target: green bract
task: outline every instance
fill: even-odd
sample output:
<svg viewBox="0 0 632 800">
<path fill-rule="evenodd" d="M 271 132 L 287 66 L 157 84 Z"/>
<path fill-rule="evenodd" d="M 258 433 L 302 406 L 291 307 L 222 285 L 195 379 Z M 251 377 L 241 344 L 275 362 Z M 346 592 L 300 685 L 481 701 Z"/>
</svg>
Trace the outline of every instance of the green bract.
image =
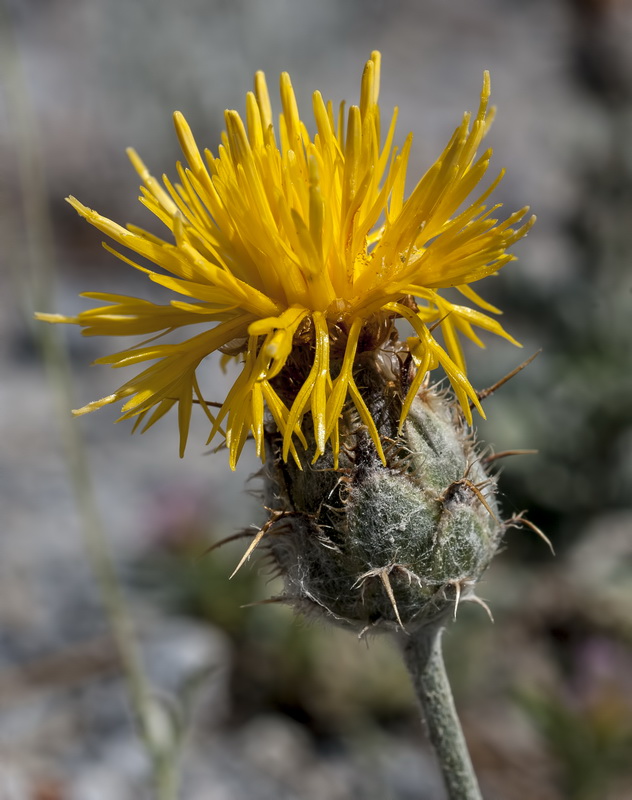
<svg viewBox="0 0 632 800">
<path fill-rule="evenodd" d="M 496 551 L 505 527 L 499 520 L 495 479 L 487 475 L 472 436 L 456 403 L 433 388 L 426 388 L 415 398 L 400 436 L 396 435 L 400 405 L 395 387 L 399 381 L 386 380 L 384 366 L 376 359 L 366 365 L 358 379 L 367 387 L 371 414 L 378 424 L 386 456 L 386 466 L 380 461 L 360 420 L 349 410 L 341 423 L 340 465 L 336 470 L 332 459 L 321 458 L 314 467 L 304 458 L 299 466 L 281 458 L 282 440 L 278 433 L 268 433 L 267 504 L 273 511 L 264 538 L 285 579 L 285 599 L 304 611 L 319 611 L 331 620 L 359 631 L 402 628 L 408 631 L 438 620 L 457 609 L 459 600 L 475 600 L 475 586 Z"/>
</svg>

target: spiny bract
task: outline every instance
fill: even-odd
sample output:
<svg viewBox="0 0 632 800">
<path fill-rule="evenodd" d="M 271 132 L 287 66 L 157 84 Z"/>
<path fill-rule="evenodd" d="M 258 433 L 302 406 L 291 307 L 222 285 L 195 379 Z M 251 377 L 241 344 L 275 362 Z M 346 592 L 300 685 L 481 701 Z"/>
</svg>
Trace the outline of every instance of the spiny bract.
<svg viewBox="0 0 632 800">
<path fill-rule="evenodd" d="M 282 460 L 282 439 L 276 431 L 269 430 L 265 486 L 272 517 L 256 539 L 267 547 L 285 580 L 284 600 L 304 612 L 318 612 L 332 621 L 361 632 L 400 629 L 408 631 L 440 621 L 456 609 L 460 600 L 476 600 L 475 585 L 495 554 L 506 525 L 499 520 L 495 479 L 488 476 L 460 409 L 446 393 L 428 386 L 415 396 L 400 435 L 401 384 L 385 377 L 383 364 L 368 360 L 358 372 L 358 381 L 369 388 L 369 406 L 385 445 L 386 465 L 379 459 L 359 418 L 351 409 L 341 420 L 342 447 L 338 469 L 327 455 L 314 466 L 305 461 L 301 466 Z M 406 380 L 406 365 L 400 365 L 399 378 Z"/>
</svg>

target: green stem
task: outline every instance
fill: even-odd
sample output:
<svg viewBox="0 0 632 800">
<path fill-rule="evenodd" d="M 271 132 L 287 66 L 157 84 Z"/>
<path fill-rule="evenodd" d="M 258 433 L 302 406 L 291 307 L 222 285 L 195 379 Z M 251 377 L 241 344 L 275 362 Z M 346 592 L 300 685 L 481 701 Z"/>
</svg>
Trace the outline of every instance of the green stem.
<svg viewBox="0 0 632 800">
<path fill-rule="evenodd" d="M 31 329 L 40 346 L 47 372 L 51 381 L 56 409 L 61 426 L 67 464 L 82 524 L 81 529 L 89 561 L 97 582 L 107 618 L 121 662 L 136 723 L 152 764 L 152 772 L 158 800 L 175 800 L 178 792 L 177 746 L 169 751 L 156 735 L 154 720 L 157 712 L 142 662 L 125 596 L 120 585 L 95 497 L 87 455 L 79 425 L 73 423 L 69 410 L 72 406 L 72 375 L 66 350 L 57 332 L 51 325 L 37 324 Z M 26 319 L 32 323 L 33 309 L 44 310 L 51 307 L 52 277 L 55 258 L 52 226 L 39 144 L 37 122 L 28 101 L 28 92 L 5 0 L 0 0 L 0 47 L 8 106 L 16 137 L 16 153 L 28 250 L 29 274 L 14 274 L 25 308 Z"/>
<path fill-rule="evenodd" d="M 441 643 L 442 627 L 437 626 L 431 629 L 422 629 L 401 640 L 405 662 L 422 708 L 430 740 L 437 756 L 443 776 L 449 800 L 482 800 L 481 794 L 454 703 L 443 659 Z"/>
</svg>

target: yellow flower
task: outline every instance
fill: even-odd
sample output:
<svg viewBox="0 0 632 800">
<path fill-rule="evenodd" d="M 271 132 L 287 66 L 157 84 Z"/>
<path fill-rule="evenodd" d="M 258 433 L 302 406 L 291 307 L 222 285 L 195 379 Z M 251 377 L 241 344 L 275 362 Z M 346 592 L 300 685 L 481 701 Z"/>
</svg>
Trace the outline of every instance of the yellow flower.
<svg viewBox="0 0 632 800">
<path fill-rule="evenodd" d="M 177 404 L 182 455 L 186 443 L 193 402 L 199 403 L 211 422 L 210 440 L 219 432 L 225 436 L 233 469 L 250 433 L 260 457 L 264 456 L 264 415 L 266 406 L 284 439 L 284 458 L 296 455 L 297 440 L 305 446 L 304 417 L 311 413 L 316 461 L 330 442 L 336 457 L 339 446 L 339 420 L 346 403 L 353 404 L 383 460 L 379 433 L 353 374 L 361 350 L 378 350 L 399 318 L 413 329 L 404 347 L 416 371 L 401 405 L 402 424 L 428 370 L 441 365 L 470 424 L 470 403 L 483 412 L 467 376 L 459 335 L 482 345 L 474 326 L 514 341 L 492 317 L 468 306 L 452 303 L 439 292 L 453 286 L 471 303 L 489 312 L 500 313 L 469 287 L 514 258 L 505 251 L 531 227 L 524 208 L 501 221 L 493 217 L 500 205 L 485 205 L 502 173 L 475 200 L 467 200 L 488 169 L 491 149 L 477 158 L 477 150 L 491 123 L 494 111 L 488 107 L 489 75 L 485 73 L 477 116 L 465 114 L 440 157 L 405 198 L 406 171 L 413 135 L 409 135 L 399 151 L 393 144 L 397 109 L 383 138 L 378 104 L 380 55 L 375 51 L 364 68 L 359 106 L 335 109 L 315 91 L 312 102 L 316 133 L 312 138 L 299 114 L 289 75 L 283 72 L 280 82 L 282 110 L 276 132 L 264 73 L 258 72 L 246 102 L 246 124 L 235 110 L 225 111 L 226 130 L 216 156 L 207 150 L 202 155 L 183 116 L 175 112 L 175 126 L 188 166 L 177 163 L 178 183 L 155 180 L 133 149 L 128 154 L 143 183 L 140 200 L 168 229 L 165 240 L 129 224 L 126 229 L 69 197 L 76 211 L 115 242 L 159 268 L 147 268 L 106 245 L 107 249 L 179 298 L 162 305 L 129 296 L 92 292 L 83 296 L 106 303 L 73 317 L 40 313 L 41 320 L 80 324 L 85 335 L 152 335 L 148 341 L 97 361 L 115 367 L 152 363 L 115 392 L 74 412 L 78 415 L 124 399 L 122 419 L 134 417 L 147 428 Z M 206 356 L 215 351 L 241 358 L 243 367 L 217 414 L 203 396 L 195 374 Z M 174 344 L 155 343 L 157 339 L 183 326 L 201 324 L 201 333 Z M 445 350 L 434 337 L 437 328 L 442 333 Z"/>
</svg>

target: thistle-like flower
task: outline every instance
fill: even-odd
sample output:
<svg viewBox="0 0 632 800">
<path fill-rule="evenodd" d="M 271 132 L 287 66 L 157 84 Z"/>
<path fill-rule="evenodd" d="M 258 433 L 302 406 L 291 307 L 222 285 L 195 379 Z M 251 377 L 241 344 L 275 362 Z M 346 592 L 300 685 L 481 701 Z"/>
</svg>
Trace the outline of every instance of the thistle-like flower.
<svg viewBox="0 0 632 800">
<path fill-rule="evenodd" d="M 210 437 L 224 435 L 233 469 L 250 435 L 263 462 L 264 496 L 270 519 L 254 535 L 239 567 L 262 541 L 286 586 L 280 600 L 357 631 L 394 631 L 398 635 L 441 763 L 450 799 L 481 800 L 453 704 L 440 657 L 440 630 L 462 600 L 476 600 L 476 584 L 494 556 L 506 527 L 527 522 L 519 516 L 503 523 L 495 497 L 496 481 L 489 475 L 471 429 L 471 408 L 483 409 L 466 373 L 461 336 L 483 346 L 475 327 L 517 343 L 490 314 L 501 313 L 472 290 L 471 284 L 495 272 L 514 257 L 506 251 L 532 226 L 524 208 L 501 221 L 487 202 L 503 173 L 471 198 L 487 171 L 492 151 L 476 154 L 493 118 L 486 72 L 476 116 L 465 114 L 440 157 L 405 197 L 406 170 L 413 140 L 410 134 L 399 151 L 394 145 L 396 110 L 383 138 L 378 104 L 380 56 L 374 52 L 364 68 L 359 105 L 337 111 L 316 92 L 313 96 L 314 138 L 300 118 L 289 75 L 281 75 L 281 112 L 276 133 L 264 74 L 255 75 L 255 91 L 246 98 L 246 125 L 236 111 L 226 111 L 226 128 L 217 155 L 201 154 L 181 113 L 174 120 L 188 166 L 177 165 L 179 183 L 155 180 L 133 149 L 128 154 L 143 182 L 141 201 L 169 230 L 165 240 L 134 226 L 122 227 L 69 198 L 75 209 L 99 230 L 155 267 L 143 265 L 106 244 L 106 248 L 164 288 L 170 301 L 163 304 L 116 294 L 87 292 L 87 297 L 106 303 L 73 317 L 40 313 L 41 320 L 80 324 L 85 335 L 149 335 L 135 347 L 98 360 L 114 367 L 150 363 L 115 392 L 74 412 L 80 414 L 123 400 L 122 416 L 149 427 L 177 404 L 181 455 L 185 449 L 193 403 L 198 403 L 210 420 Z M 241 362 L 241 371 L 221 405 L 204 396 L 197 379 L 202 360 L 215 350 Z M 432 385 L 428 374 L 440 365 L 449 379 L 456 400 Z M 166 345 L 157 339 L 191 324 L 202 327 L 195 335 Z M 441 293 L 452 287 L 471 304 L 458 304 Z M 403 338 L 396 322 L 408 325 L 410 336 Z"/>
<path fill-rule="evenodd" d="M 140 200 L 167 228 L 165 240 L 129 224 L 126 229 L 69 197 L 74 209 L 118 245 L 150 262 L 148 267 L 105 244 L 105 248 L 167 290 L 166 304 L 117 294 L 88 292 L 83 296 L 106 303 L 72 317 L 40 313 L 41 320 L 80 324 L 85 335 L 149 335 L 151 339 L 97 361 L 115 367 L 150 364 L 113 393 L 74 412 L 80 414 L 123 400 L 121 419 L 133 418 L 146 429 L 177 404 L 181 455 L 185 448 L 193 404 L 198 403 L 210 420 L 210 440 L 218 433 L 224 434 L 233 469 L 250 434 L 260 457 L 265 459 L 265 407 L 282 437 L 281 458 L 300 462 L 296 443 L 309 448 L 314 462 L 325 453 L 329 442 L 337 466 L 341 440 L 340 421 L 344 408 L 353 407 L 385 464 L 382 438 L 356 371 L 364 353 L 405 363 L 408 377 L 398 413 L 400 431 L 428 371 L 442 366 L 468 423 L 472 406 L 483 412 L 467 376 L 460 336 L 483 346 L 475 327 L 517 342 L 486 312 L 500 313 L 469 286 L 495 272 L 514 257 L 506 252 L 532 225 L 525 208 L 500 221 L 494 216 L 500 205 L 486 205 L 502 174 L 473 199 L 469 198 L 487 172 L 492 150 L 476 155 L 493 117 L 486 72 L 477 115 L 465 114 L 440 157 L 406 197 L 405 184 L 412 134 L 399 150 L 394 146 L 397 109 L 383 137 L 379 106 L 380 56 L 375 51 L 363 70 L 360 104 L 337 110 L 316 91 L 313 96 L 315 132 L 312 138 L 299 114 L 289 75 L 283 72 L 280 83 L 282 111 L 276 131 L 265 76 L 259 71 L 246 101 L 246 125 L 236 110 L 225 111 L 226 129 L 216 156 L 207 150 L 202 155 L 183 116 L 176 111 L 175 126 L 188 165 L 177 164 L 179 183 L 155 180 L 133 149 L 128 154 L 143 183 Z M 240 360 L 242 369 L 217 413 L 200 389 L 197 374 L 205 357 L 216 350 Z M 190 324 L 202 326 L 201 332 L 174 344 L 156 340 Z M 477 309 L 450 301 L 440 291 L 452 286 Z M 411 335 L 401 343 L 394 324 L 399 318 L 409 325 Z M 434 335 L 441 331 L 443 347 Z"/>
</svg>

